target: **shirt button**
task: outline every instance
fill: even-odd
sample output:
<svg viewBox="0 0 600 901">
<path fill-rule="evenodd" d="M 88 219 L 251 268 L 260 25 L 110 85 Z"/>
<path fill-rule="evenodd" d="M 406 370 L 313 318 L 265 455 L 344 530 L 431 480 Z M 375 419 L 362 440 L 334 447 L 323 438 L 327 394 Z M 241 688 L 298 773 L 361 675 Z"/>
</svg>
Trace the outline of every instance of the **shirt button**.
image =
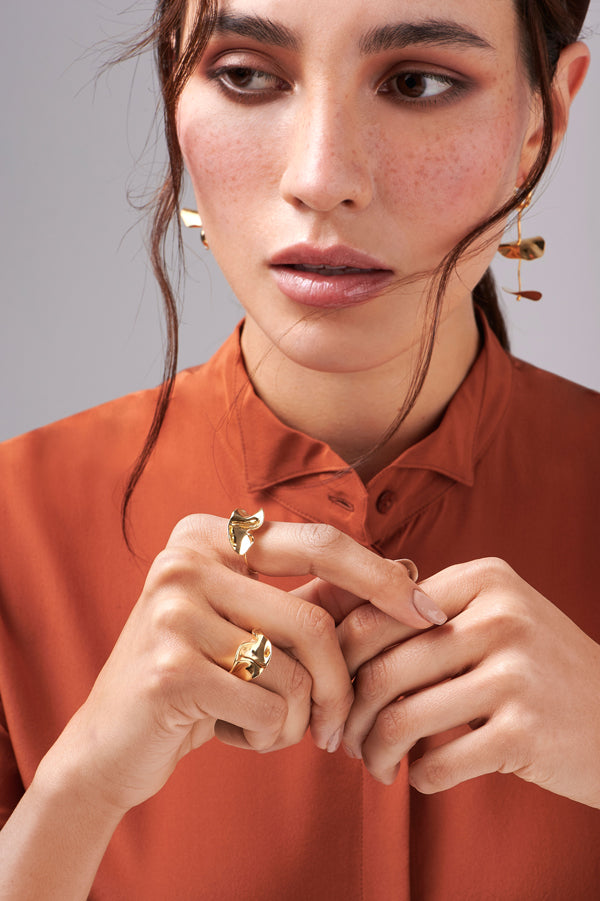
<svg viewBox="0 0 600 901">
<path fill-rule="evenodd" d="M 376 509 L 381 514 L 386 514 L 393 507 L 395 500 L 395 495 L 393 491 L 385 490 L 378 496 L 376 503 Z"/>
</svg>

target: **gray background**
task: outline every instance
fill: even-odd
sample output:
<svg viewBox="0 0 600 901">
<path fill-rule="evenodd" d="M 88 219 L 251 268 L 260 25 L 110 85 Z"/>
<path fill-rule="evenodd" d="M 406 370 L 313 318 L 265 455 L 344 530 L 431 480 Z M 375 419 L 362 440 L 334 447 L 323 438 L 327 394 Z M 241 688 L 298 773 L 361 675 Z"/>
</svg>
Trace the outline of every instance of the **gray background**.
<svg viewBox="0 0 600 901">
<path fill-rule="evenodd" d="M 127 192 L 142 193 L 157 182 L 163 159 L 162 146 L 151 129 L 156 99 L 150 57 L 120 66 L 94 85 L 94 77 L 102 58 L 99 42 L 134 33 L 151 12 L 151 1 L 123 9 L 126 0 L 31 0 L 4 4 L 0 20 L 0 76 L 3 87 L 0 245 L 2 290 L 0 329 L 0 440 L 125 393 L 158 383 L 163 365 L 158 293 L 147 264 L 140 215 L 128 205 Z M 525 234 L 544 234 L 549 245 L 545 259 L 524 266 L 524 285 L 545 292 L 541 304 L 505 299 L 515 354 L 596 389 L 600 388 L 600 230 L 599 127 L 600 57 L 600 0 L 592 0 L 587 26 L 590 45 L 596 56 L 586 86 L 575 104 L 569 136 L 554 175 L 526 219 Z M 194 232 L 185 234 L 188 271 L 182 329 L 181 367 L 201 362 L 215 350 L 241 315 L 241 309 Z M 516 264 L 498 260 L 499 283 L 516 287 Z"/>
</svg>

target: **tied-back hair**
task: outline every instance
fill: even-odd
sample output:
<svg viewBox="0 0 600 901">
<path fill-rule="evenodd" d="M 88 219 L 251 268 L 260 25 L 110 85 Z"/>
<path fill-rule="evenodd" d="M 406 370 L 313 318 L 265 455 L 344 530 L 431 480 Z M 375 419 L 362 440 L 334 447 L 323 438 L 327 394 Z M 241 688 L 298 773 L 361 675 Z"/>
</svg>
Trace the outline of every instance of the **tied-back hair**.
<svg viewBox="0 0 600 901">
<path fill-rule="evenodd" d="M 133 57 L 152 46 L 154 51 L 161 88 L 164 132 L 168 153 L 167 172 L 155 195 L 149 245 L 151 263 L 162 294 L 166 327 L 166 346 L 163 376 L 158 392 L 152 421 L 143 446 L 130 474 L 123 496 L 121 513 L 123 533 L 128 546 L 128 511 L 132 496 L 158 440 L 169 406 L 177 371 L 179 322 L 177 301 L 168 269 L 167 259 L 172 227 L 180 260 L 184 251 L 178 213 L 184 166 L 176 128 L 176 108 L 181 93 L 211 35 L 217 17 L 217 0 L 197 0 L 194 16 L 188 14 L 189 0 L 158 0 L 148 29 L 118 57 L 117 62 Z M 514 0 L 521 28 L 521 54 L 531 87 L 539 96 L 542 112 L 542 136 L 537 157 L 525 181 L 510 200 L 463 238 L 442 261 L 432 275 L 427 301 L 418 362 L 413 372 L 406 397 L 395 419 L 376 446 L 352 465 L 356 467 L 387 442 L 400 426 L 414 405 L 427 375 L 447 286 L 459 262 L 486 233 L 509 217 L 538 185 L 552 155 L 556 112 L 553 105 L 552 84 L 561 50 L 578 39 L 586 4 L 579 0 Z M 508 333 L 500 307 L 492 272 L 489 268 L 473 290 L 473 301 L 483 314 L 504 348 L 509 349 Z"/>
</svg>

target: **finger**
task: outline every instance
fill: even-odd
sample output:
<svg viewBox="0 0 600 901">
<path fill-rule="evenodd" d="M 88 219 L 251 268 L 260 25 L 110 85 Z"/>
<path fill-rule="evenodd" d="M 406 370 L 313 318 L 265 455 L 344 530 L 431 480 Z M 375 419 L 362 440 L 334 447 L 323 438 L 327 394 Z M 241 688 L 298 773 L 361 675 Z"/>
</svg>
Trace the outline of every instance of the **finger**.
<svg viewBox="0 0 600 901">
<path fill-rule="evenodd" d="M 347 591 L 321 579 L 317 578 L 292 591 L 293 594 L 305 600 L 322 607 L 330 613 L 336 625 L 341 623 L 345 618 L 348 610 L 352 611 L 356 606 L 364 604 L 363 599 L 357 597 L 354 593 Z"/>
<path fill-rule="evenodd" d="M 207 661 L 197 669 L 197 692 L 198 700 L 195 705 L 194 719 L 199 720 L 208 717 L 218 720 L 223 719 L 233 723 L 253 737 L 255 748 L 271 747 L 283 730 L 287 714 L 287 706 L 285 700 L 277 694 L 256 684 L 244 682 L 218 665 Z"/>
<path fill-rule="evenodd" d="M 273 750 L 291 746 L 298 743 L 303 737 L 309 725 L 311 714 L 311 693 L 312 681 L 309 674 L 299 661 L 274 647 L 271 659 L 267 667 L 253 683 L 257 684 L 260 679 L 260 687 L 277 694 L 285 701 L 287 712 L 283 725 L 277 733 L 264 733 L 239 727 L 228 731 L 221 725 L 216 727 L 216 736 L 227 743 L 259 750 Z"/>
<path fill-rule="evenodd" d="M 359 757 L 363 743 L 371 730 L 380 711 L 397 698 L 450 679 L 471 669 L 481 661 L 485 652 L 485 638 L 476 631 L 471 641 L 467 638 L 465 629 L 457 629 L 452 621 L 438 629 L 419 634 L 403 644 L 385 651 L 370 659 L 359 669 L 354 682 L 355 700 L 346 723 L 343 741 L 351 756 Z"/>
<path fill-rule="evenodd" d="M 427 752 L 409 767 L 409 783 L 421 793 L 430 794 L 448 789 L 473 778 L 496 772 L 505 773 L 515 772 L 520 768 L 514 750 L 503 735 L 496 720 L 491 720 L 483 726 Z"/>
<path fill-rule="evenodd" d="M 345 597 L 340 593 L 335 597 L 338 616 L 350 612 L 341 605 L 344 601 L 354 606 L 361 601 L 368 601 L 397 619 L 418 628 L 445 621 L 445 616 L 425 594 L 417 588 L 410 578 L 404 565 L 380 556 L 331 526 L 322 524 L 269 523 L 260 541 L 252 549 L 252 567 L 266 575 L 314 575 L 346 592 Z"/>
<path fill-rule="evenodd" d="M 482 687 L 482 678 L 477 670 L 391 703 L 380 712 L 362 747 L 362 757 L 369 772 L 379 781 L 390 785 L 396 777 L 400 762 L 419 739 L 441 733 L 476 720 L 487 721 L 490 714 L 488 694 Z"/>
<path fill-rule="evenodd" d="M 218 572 L 207 573 L 203 588 L 217 614 L 251 633 L 252 629 L 259 629 L 279 648 L 298 660 L 310 675 L 313 706 L 311 714 L 311 730 L 316 743 L 320 748 L 327 748 L 343 727 L 353 700 L 353 692 L 347 669 L 337 640 L 333 618 L 321 608 L 274 587 L 252 580 L 242 579 L 229 569 L 219 568 Z"/>
<path fill-rule="evenodd" d="M 253 629 L 261 631 L 280 649 L 288 651 L 301 662 L 312 678 L 312 701 L 311 730 L 318 747 L 329 748 L 335 735 L 338 743 L 353 699 L 353 692 L 345 663 L 336 637 L 334 621 L 325 610 L 279 589 L 241 576 L 238 572 L 218 563 L 211 552 L 204 547 L 197 549 L 183 543 L 170 545 L 153 563 L 153 573 L 146 582 L 153 588 L 147 594 L 153 604 L 162 592 L 166 595 L 164 629 L 174 634 L 185 633 L 216 661 L 232 660 L 235 650 Z M 232 633 L 226 645 L 221 623 L 226 621 L 243 631 Z M 216 618 L 213 625 L 206 611 L 212 609 Z M 199 609 L 204 612 L 199 628 L 196 614 Z M 216 517 L 198 517 L 203 523 Z"/>
<path fill-rule="evenodd" d="M 498 558 L 484 558 L 451 566 L 439 572 L 420 583 L 420 587 L 434 598 L 450 619 L 456 616 L 478 598 L 489 593 L 506 592 L 524 584 L 516 572 L 504 561 Z"/>
<path fill-rule="evenodd" d="M 337 627 L 337 637 L 351 677 L 354 677 L 361 666 L 387 648 L 400 643 L 420 633 L 420 631 L 400 623 L 371 604 L 367 603 L 357 607 L 348 614 Z M 430 631 L 423 633 L 429 635 Z"/>
<path fill-rule="evenodd" d="M 247 554 L 249 565 L 253 571 L 272 576 L 295 576 L 312 575 L 343 589 L 353 596 L 372 603 L 395 618 L 418 629 L 445 621 L 445 615 L 426 594 L 412 582 L 404 565 L 381 557 L 373 551 L 360 545 L 348 536 L 328 524 L 275 522 L 265 524 L 255 535 L 255 542 Z M 229 544 L 226 522 L 220 518 L 202 515 L 188 518 L 178 525 L 172 534 L 170 542 L 196 548 L 209 545 L 228 567 L 241 572 L 241 560 Z"/>
<path fill-rule="evenodd" d="M 312 679 L 300 662 L 272 645 L 271 655 L 264 669 L 252 682 L 256 684 L 259 678 L 261 689 L 276 693 L 284 700 L 287 712 L 282 726 L 274 730 L 255 730 L 237 725 L 240 738 L 238 745 L 258 749 L 265 749 L 273 746 L 284 747 L 297 743 L 304 736 L 310 720 Z M 207 616 L 207 627 L 203 632 L 203 643 L 215 662 L 230 674 L 237 650 L 242 643 L 253 642 L 254 636 L 217 615 L 216 611 L 210 610 Z M 232 673 L 233 678 L 244 685 L 248 684 Z"/>
<path fill-rule="evenodd" d="M 293 743 L 299 740 L 306 730 L 310 713 L 311 679 L 300 664 L 276 648 L 272 652 L 267 665 L 260 675 L 261 697 L 252 705 L 253 719 L 245 718 L 245 707 L 234 704 L 236 692 L 247 698 L 249 685 L 231 672 L 238 647 L 255 640 L 252 634 L 222 616 L 210 605 L 199 603 L 197 567 L 183 564 L 178 554 L 178 583 L 156 584 L 152 612 L 153 625 L 159 634 L 159 644 L 165 649 L 160 652 L 158 673 L 164 672 L 164 678 L 160 680 L 175 710 L 181 712 L 187 704 L 196 704 L 190 715 L 190 720 L 205 718 L 228 719 L 246 731 L 249 745 L 256 748 L 271 747 L 282 734 L 284 742 Z M 273 706 L 275 717 L 267 716 L 265 728 L 262 710 L 265 704 Z M 229 676 L 222 690 L 222 671 Z M 268 698 L 268 692 L 276 692 L 278 699 Z M 220 690 L 224 691 L 221 705 Z M 237 581 L 246 584 L 238 575 Z M 174 686 L 179 696 L 174 696 Z"/>
</svg>

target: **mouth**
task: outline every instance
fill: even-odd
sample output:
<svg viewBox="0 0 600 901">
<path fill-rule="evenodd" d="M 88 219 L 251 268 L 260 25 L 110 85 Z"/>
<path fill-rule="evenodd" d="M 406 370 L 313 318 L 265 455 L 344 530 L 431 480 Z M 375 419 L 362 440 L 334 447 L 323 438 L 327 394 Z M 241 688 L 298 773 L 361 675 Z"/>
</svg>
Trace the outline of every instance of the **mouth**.
<svg viewBox="0 0 600 901">
<path fill-rule="evenodd" d="M 309 306 L 336 308 L 364 303 L 376 296 L 393 281 L 394 271 L 378 260 L 352 248 L 340 245 L 322 248 L 301 244 L 276 253 L 268 263 L 274 278 L 281 291 L 292 300 Z"/>
<path fill-rule="evenodd" d="M 319 275 L 332 276 L 336 276 L 352 274 L 358 274 L 366 272 L 379 271 L 371 269 L 364 269 L 357 267 L 318 265 L 291 264 L 286 268 L 300 272 L 309 272 Z"/>
</svg>

